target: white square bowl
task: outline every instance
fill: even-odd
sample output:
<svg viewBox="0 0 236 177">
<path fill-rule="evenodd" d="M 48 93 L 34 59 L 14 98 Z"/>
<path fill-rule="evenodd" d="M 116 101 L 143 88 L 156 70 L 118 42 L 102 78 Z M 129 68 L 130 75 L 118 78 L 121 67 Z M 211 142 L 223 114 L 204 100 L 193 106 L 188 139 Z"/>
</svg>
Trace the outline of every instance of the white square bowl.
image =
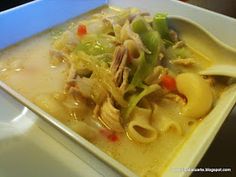
<svg viewBox="0 0 236 177">
<path fill-rule="evenodd" d="M 212 141 L 225 119 L 236 102 L 236 86 L 234 85 L 224 92 L 218 101 L 215 107 L 211 112 L 200 124 L 188 138 L 182 146 L 178 150 L 173 158 L 163 171 L 162 176 L 167 177 L 177 176 L 178 177 L 188 176 L 192 173 L 189 171 L 185 172 L 176 170 L 176 168 L 194 168 L 202 157 Z M 73 152 L 78 155 L 78 157 L 85 161 L 94 168 L 101 169 L 103 175 L 108 176 L 137 176 L 128 169 L 118 162 L 116 161 L 82 138 L 77 134 L 45 112 L 20 95 L 3 83 L 0 82 L 0 86 L 22 103 L 28 107 L 42 118 L 39 123 L 42 128 Z M 236 30 L 236 20 L 232 18 L 228 17 L 212 12 L 190 5 L 182 3 L 177 1 L 165 0 L 111 0 L 108 5 L 122 7 L 136 7 L 152 13 L 161 12 L 166 12 L 171 15 L 177 15 L 186 17 L 198 23 L 226 44 L 230 45 L 231 47 L 236 48 L 236 40 L 231 36 L 235 36 Z M 227 25 L 227 29 L 223 28 Z"/>
</svg>

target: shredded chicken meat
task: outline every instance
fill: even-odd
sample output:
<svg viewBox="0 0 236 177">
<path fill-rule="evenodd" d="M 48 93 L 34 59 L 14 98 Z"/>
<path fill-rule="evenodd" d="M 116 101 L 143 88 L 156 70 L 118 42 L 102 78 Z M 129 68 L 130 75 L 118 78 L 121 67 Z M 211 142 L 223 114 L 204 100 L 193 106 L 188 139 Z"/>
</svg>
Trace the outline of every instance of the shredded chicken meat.
<svg viewBox="0 0 236 177">
<path fill-rule="evenodd" d="M 183 58 L 179 58 L 177 59 L 169 61 L 171 62 L 169 63 L 174 64 L 186 66 L 191 66 L 195 64 L 196 64 L 196 60 L 193 58 L 187 58 L 181 59 Z"/>
<path fill-rule="evenodd" d="M 113 74 L 114 78 L 113 77 L 115 83 L 117 87 L 121 86 L 123 79 L 123 75 L 125 68 L 127 60 L 128 54 L 127 48 L 126 48 L 123 46 L 117 46 L 114 53 L 112 61 L 111 67 L 110 67 Z"/>
<path fill-rule="evenodd" d="M 173 49 L 185 47 L 185 43 L 182 41 L 178 41 L 178 43 L 177 41 L 175 45 L 173 45 Z"/>
<path fill-rule="evenodd" d="M 65 91 L 70 91 L 68 90 L 72 87 L 75 87 L 76 86 L 76 82 L 77 72 L 75 67 L 73 63 L 70 67 L 66 82 L 65 89 Z"/>
</svg>

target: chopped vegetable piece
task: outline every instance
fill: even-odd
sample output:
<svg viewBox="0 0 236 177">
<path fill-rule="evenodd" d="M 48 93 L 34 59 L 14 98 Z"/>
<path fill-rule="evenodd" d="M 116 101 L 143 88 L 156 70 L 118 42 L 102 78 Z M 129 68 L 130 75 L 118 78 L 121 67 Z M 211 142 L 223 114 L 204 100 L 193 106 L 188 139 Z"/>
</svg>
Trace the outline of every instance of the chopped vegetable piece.
<svg viewBox="0 0 236 177">
<path fill-rule="evenodd" d="M 142 87 L 143 83 L 142 82 L 144 78 L 142 78 L 147 69 L 147 66 L 145 58 L 144 52 L 141 52 L 139 58 L 140 62 L 136 69 L 136 70 L 129 86 L 128 90 L 132 90 L 136 87 L 139 86 L 137 87 Z"/>
<path fill-rule="evenodd" d="M 165 14 L 161 14 L 159 13 L 155 15 L 153 19 L 153 28 L 158 31 L 163 39 L 170 40 L 169 33 L 169 31 L 167 21 L 167 15 Z"/>
<path fill-rule="evenodd" d="M 80 38 L 81 37 L 87 34 L 87 29 L 85 25 L 81 24 L 78 26 L 77 33 L 77 34 Z"/>
<path fill-rule="evenodd" d="M 144 89 L 142 92 L 136 95 L 133 95 L 129 101 L 127 109 L 126 107 L 122 112 L 124 120 L 123 121 L 125 124 L 128 120 L 128 118 L 130 114 L 138 103 L 139 103 L 140 100 L 147 95 L 155 91 L 160 88 L 160 86 L 156 84 L 154 84 L 145 88 Z"/>
<path fill-rule="evenodd" d="M 143 85 L 142 82 L 151 72 L 153 69 L 158 63 L 158 57 L 160 52 L 161 44 L 162 46 L 162 41 L 158 32 L 153 30 L 149 24 L 142 18 L 141 17 L 136 19 L 135 19 L 132 24 L 132 28 L 134 32 L 138 33 L 141 38 L 142 41 L 151 53 L 152 54 L 145 53 L 145 55 L 141 54 L 140 56 L 141 58 L 140 63 L 136 71 L 135 72 L 130 85 L 131 88 L 139 86 L 139 87 Z"/>
<path fill-rule="evenodd" d="M 79 44 L 77 45 L 76 50 L 79 51 L 84 51 L 86 54 L 96 56 L 107 54 L 111 54 L 110 55 L 111 56 L 113 52 L 115 47 L 114 42 L 112 37 L 108 35 L 96 34 L 88 34 L 81 39 Z M 104 58 L 107 59 L 107 57 Z"/>
<path fill-rule="evenodd" d="M 105 137 L 109 140 L 113 142 L 115 142 L 119 140 L 118 136 L 113 132 L 110 131 L 106 129 L 100 129 L 100 131 L 99 132 Z"/>
<path fill-rule="evenodd" d="M 70 57 L 70 61 L 74 64 L 77 70 L 79 70 L 85 68 L 93 72 L 93 73 L 99 82 L 98 81 L 99 85 L 100 86 L 106 90 L 113 96 L 117 103 L 123 107 L 125 107 L 127 106 L 127 102 L 123 98 L 121 90 L 115 86 L 115 84 L 112 79 L 111 72 L 109 72 L 109 71 L 102 61 L 91 55 L 87 55 L 85 52 L 81 51 L 76 51 L 78 52 L 73 52 Z"/>
<path fill-rule="evenodd" d="M 186 47 L 177 48 L 169 47 L 166 51 L 166 53 L 167 57 L 171 60 L 179 58 L 183 59 L 187 58 L 191 58 L 193 56 L 191 51 Z"/>
<path fill-rule="evenodd" d="M 137 17 L 132 23 L 132 29 L 135 33 L 142 34 L 147 32 L 151 30 L 152 29 L 150 25 L 147 23 L 143 17 Z"/>
<path fill-rule="evenodd" d="M 110 134 L 107 138 L 113 142 L 116 142 L 118 140 L 118 136 L 117 135 L 113 133 L 114 134 Z"/>
<path fill-rule="evenodd" d="M 172 76 L 168 75 L 165 75 L 161 77 L 161 83 L 160 83 L 162 87 L 163 87 L 170 91 L 175 91 L 176 89 L 176 82 L 174 78 Z"/>
</svg>

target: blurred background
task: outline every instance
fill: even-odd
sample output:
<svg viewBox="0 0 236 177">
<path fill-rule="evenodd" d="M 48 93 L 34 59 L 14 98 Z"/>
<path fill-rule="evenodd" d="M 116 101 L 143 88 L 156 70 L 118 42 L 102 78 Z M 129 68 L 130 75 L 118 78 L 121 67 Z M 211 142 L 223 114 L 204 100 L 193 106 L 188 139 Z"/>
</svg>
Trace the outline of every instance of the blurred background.
<svg viewBox="0 0 236 177">
<path fill-rule="evenodd" d="M 2 11 L 13 7 L 29 2 L 34 0 L 0 0 L 0 11 Z"/>
<path fill-rule="evenodd" d="M 180 0 L 184 2 L 185 2 L 198 6 L 214 11 L 236 18 L 236 0 Z M 33 0 L 1 0 L 0 3 L 0 11 L 16 6 L 24 3 L 32 1 Z"/>
<path fill-rule="evenodd" d="M 236 0 L 182 0 L 194 5 L 206 8 L 207 9 L 221 13 L 232 17 L 236 17 Z"/>
</svg>

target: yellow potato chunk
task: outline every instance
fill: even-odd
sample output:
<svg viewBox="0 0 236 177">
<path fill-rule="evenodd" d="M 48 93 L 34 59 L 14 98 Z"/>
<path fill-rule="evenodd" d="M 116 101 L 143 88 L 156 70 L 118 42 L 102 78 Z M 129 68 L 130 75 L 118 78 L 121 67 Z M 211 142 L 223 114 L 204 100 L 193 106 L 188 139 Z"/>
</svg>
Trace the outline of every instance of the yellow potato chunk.
<svg viewBox="0 0 236 177">
<path fill-rule="evenodd" d="M 206 115 L 210 110 L 212 106 L 213 102 L 213 95 L 212 90 L 209 84 L 200 76 L 196 74 L 192 73 L 182 73 L 184 74 L 179 74 L 176 78 L 177 90 L 182 94 L 186 96 L 187 100 L 187 104 L 183 107 L 182 112 L 183 115 L 186 116 L 197 119 L 202 117 Z"/>
</svg>

